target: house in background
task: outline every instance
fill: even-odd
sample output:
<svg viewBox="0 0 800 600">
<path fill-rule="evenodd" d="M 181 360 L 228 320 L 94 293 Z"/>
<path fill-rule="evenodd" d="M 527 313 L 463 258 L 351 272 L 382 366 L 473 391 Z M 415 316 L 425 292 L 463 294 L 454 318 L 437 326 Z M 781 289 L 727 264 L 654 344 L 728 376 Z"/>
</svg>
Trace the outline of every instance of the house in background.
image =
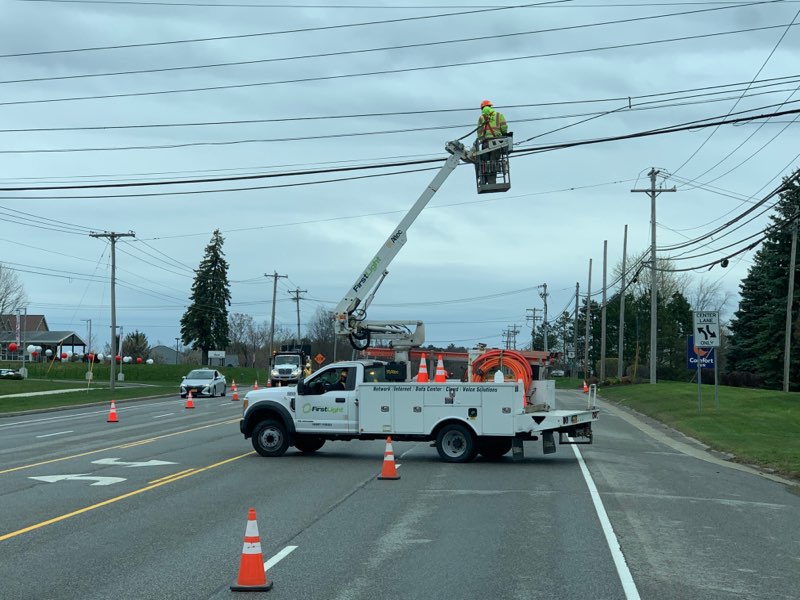
<svg viewBox="0 0 800 600">
<path fill-rule="evenodd" d="M 17 314 L 10 315 L 0 315 L 0 360 L 21 360 L 28 345 L 40 346 L 42 349 L 36 360 L 44 360 L 46 351 L 51 350 L 54 356 L 59 356 L 62 352 L 85 353 L 88 344 L 75 331 L 50 331 L 44 315 L 24 315 L 19 318 L 19 330 Z M 13 342 L 18 344 L 17 352 L 11 353 L 8 349 L 8 345 Z"/>
</svg>

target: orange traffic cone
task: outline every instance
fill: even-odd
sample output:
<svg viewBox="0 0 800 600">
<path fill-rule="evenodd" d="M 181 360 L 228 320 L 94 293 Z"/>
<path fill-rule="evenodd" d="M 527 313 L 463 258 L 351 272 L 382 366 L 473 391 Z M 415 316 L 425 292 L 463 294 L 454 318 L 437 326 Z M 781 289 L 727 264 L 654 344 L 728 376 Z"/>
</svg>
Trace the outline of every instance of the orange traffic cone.
<svg viewBox="0 0 800 600">
<path fill-rule="evenodd" d="M 429 382 L 427 367 L 426 354 L 422 352 L 420 363 L 419 372 L 416 379 L 417 383 L 425 383 Z"/>
<path fill-rule="evenodd" d="M 587 384 L 585 380 L 583 382 L 583 393 L 588 393 L 589 391 L 588 385 Z"/>
<path fill-rule="evenodd" d="M 186 409 L 194 409 L 195 407 L 193 400 L 191 389 L 188 393 L 188 394 L 185 406 Z"/>
<path fill-rule="evenodd" d="M 256 380 L 253 387 L 254 390 L 258 390 L 259 389 L 257 380 Z"/>
<path fill-rule="evenodd" d="M 273 387 L 271 378 L 270 380 L 269 378 L 266 383 L 266 387 Z"/>
<path fill-rule="evenodd" d="M 111 401 L 111 406 L 109 414 L 107 420 L 107 422 L 111 423 L 115 423 L 119 422 L 118 419 L 114 400 Z"/>
<path fill-rule="evenodd" d="M 391 437 L 387 437 L 386 447 L 384 455 L 383 467 L 378 479 L 398 480 L 400 477 L 397 472 L 394 454 L 392 448 Z"/>
<path fill-rule="evenodd" d="M 444 370 L 442 355 L 438 356 L 437 366 L 434 379 L 434 382 L 441 383 L 446 382 L 447 377 L 445 369 Z"/>
<path fill-rule="evenodd" d="M 232 380 L 232 387 L 231 385 L 232 392 L 236 392 L 237 391 L 237 387 L 235 381 L 236 380 Z"/>
<path fill-rule="evenodd" d="M 231 591 L 269 591 L 273 586 L 272 582 L 267 582 L 266 574 L 256 519 L 256 510 L 250 507 L 241 557 L 238 577 L 235 585 L 230 586 Z"/>
<path fill-rule="evenodd" d="M 238 393 L 239 392 L 234 389 L 232 399 L 232 401 L 239 401 L 239 397 Z"/>
</svg>

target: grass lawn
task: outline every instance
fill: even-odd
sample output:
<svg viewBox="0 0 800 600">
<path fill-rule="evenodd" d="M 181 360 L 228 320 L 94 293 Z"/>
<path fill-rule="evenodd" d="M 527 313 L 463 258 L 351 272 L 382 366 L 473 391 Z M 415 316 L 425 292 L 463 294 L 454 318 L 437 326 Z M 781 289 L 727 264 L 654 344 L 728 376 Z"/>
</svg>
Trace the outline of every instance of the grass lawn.
<svg viewBox="0 0 800 600">
<path fill-rule="evenodd" d="M 118 386 L 112 394 L 107 384 L 100 386 L 95 384 L 87 390 L 85 382 L 81 383 L 77 382 L 71 383 L 30 380 L 19 381 L 6 381 L 0 382 L 0 413 L 2 413 L 103 402 L 110 402 L 112 398 L 118 400 L 164 395 L 169 394 L 178 396 L 178 387 L 173 384 L 159 384 L 131 387 L 122 387 Z M 82 391 L 25 397 L 3 397 L 3 395 L 80 388 Z"/>
<path fill-rule="evenodd" d="M 556 389 L 582 389 L 583 379 L 571 377 L 554 377 L 550 379 L 554 379 Z"/>
<path fill-rule="evenodd" d="M 719 386 L 719 411 L 714 409 L 713 385 L 702 385 L 703 413 L 698 412 L 697 384 L 660 381 L 657 385 L 642 384 L 601 388 L 598 393 L 602 398 L 623 404 L 665 423 L 682 432 L 701 441 L 715 449 L 733 454 L 739 462 L 757 464 L 794 477 L 800 477 L 800 446 L 797 442 L 797 432 L 800 428 L 800 394 L 765 390 Z"/>
</svg>

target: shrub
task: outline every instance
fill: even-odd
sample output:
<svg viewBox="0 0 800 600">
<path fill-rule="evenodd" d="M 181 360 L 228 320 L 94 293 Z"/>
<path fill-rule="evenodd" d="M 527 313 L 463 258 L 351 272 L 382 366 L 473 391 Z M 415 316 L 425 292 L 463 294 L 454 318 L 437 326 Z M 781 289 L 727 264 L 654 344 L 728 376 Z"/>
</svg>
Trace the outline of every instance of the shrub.
<svg viewBox="0 0 800 600">
<path fill-rule="evenodd" d="M 758 375 L 750 372 L 742 371 L 733 371 L 728 373 L 724 373 L 721 378 L 722 380 L 722 384 L 737 387 L 761 387 L 763 383 L 762 378 Z"/>
</svg>

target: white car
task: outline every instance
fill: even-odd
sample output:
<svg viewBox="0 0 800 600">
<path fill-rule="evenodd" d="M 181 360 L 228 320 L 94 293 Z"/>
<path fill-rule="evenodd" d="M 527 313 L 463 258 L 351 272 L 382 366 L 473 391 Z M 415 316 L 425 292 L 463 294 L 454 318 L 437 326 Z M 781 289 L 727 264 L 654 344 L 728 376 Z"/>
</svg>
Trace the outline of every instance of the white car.
<svg viewBox="0 0 800 600">
<path fill-rule="evenodd" d="M 192 393 L 193 397 L 204 396 L 216 397 L 217 395 L 226 396 L 227 389 L 226 380 L 224 376 L 216 370 L 208 369 L 195 369 L 183 378 L 180 388 L 180 392 L 181 398 L 186 398 L 190 390 Z"/>
<path fill-rule="evenodd" d="M 555 369 L 550 371 L 550 376 L 553 377 L 563 377 L 565 376 L 565 372 L 563 370 L 559 369 Z"/>
</svg>

